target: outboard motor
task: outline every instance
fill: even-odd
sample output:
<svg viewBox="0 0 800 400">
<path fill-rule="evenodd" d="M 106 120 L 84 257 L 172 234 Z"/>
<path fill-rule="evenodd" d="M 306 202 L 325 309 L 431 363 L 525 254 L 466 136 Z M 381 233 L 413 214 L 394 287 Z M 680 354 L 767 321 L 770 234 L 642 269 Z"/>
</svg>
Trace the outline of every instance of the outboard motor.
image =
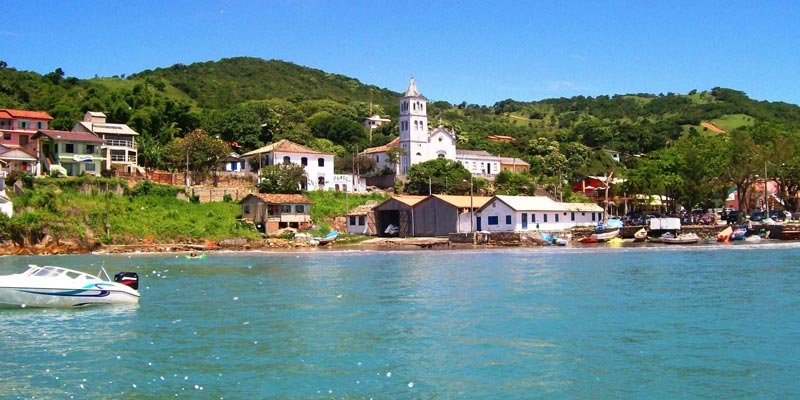
<svg viewBox="0 0 800 400">
<path fill-rule="evenodd" d="M 120 272 L 114 275 L 114 282 L 118 282 L 130 287 L 135 290 L 138 290 L 139 282 L 139 277 L 137 273 L 133 272 Z"/>
</svg>

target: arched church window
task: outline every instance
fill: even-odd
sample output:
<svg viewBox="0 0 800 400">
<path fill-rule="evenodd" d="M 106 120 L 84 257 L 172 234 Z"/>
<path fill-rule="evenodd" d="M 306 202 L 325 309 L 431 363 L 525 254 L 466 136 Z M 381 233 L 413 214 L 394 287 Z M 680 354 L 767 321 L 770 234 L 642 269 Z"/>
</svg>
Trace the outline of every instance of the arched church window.
<svg viewBox="0 0 800 400">
<path fill-rule="evenodd" d="M 422 153 L 418 152 L 417 151 L 416 156 L 421 156 L 421 154 Z"/>
</svg>

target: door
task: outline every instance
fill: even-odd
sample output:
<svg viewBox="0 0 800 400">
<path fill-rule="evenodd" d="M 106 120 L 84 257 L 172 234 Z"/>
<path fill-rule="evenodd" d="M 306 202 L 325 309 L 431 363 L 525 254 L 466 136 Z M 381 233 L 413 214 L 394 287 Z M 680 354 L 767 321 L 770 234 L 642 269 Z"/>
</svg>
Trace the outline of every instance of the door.
<svg viewBox="0 0 800 400">
<path fill-rule="evenodd" d="M 374 235 L 377 234 L 377 229 L 376 222 L 375 213 L 371 211 L 370 210 L 367 214 L 367 225 L 366 234 L 370 235 Z"/>
<path fill-rule="evenodd" d="M 407 211 L 399 211 L 399 228 L 398 237 L 406 237 L 409 232 L 409 220 Z"/>
<path fill-rule="evenodd" d="M 481 218 L 482 217 L 478 216 L 476 218 L 476 225 L 477 231 L 481 231 Z"/>
<path fill-rule="evenodd" d="M 522 213 L 521 216 L 521 221 L 522 229 L 525 230 L 527 229 L 528 223 L 527 217 L 527 213 Z"/>
</svg>

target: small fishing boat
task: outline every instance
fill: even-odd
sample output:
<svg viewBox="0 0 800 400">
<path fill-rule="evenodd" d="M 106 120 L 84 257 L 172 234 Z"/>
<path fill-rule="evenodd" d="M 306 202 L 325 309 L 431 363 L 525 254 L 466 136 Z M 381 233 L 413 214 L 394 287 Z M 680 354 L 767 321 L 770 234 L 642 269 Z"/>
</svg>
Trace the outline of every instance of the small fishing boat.
<svg viewBox="0 0 800 400">
<path fill-rule="evenodd" d="M 745 237 L 748 231 L 746 227 L 742 225 L 740 225 L 734 230 L 729 239 L 729 240 L 733 241 L 736 240 L 744 240 Z"/>
<path fill-rule="evenodd" d="M 186 254 L 185 257 L 187 259 L 204 259 L 206 258 L 206 254 L 204 253 L 200 253 L 202 254 Z"/>
<path fill-rule="evenodd" d="M 102 266 L 98 276 L 61 267 L 29 265 L 28 269 L 23 273 L 0 276 L 0 308 L 51 307 L 65 307 L 69 308 L 108 304 L 137 304 L 140 296 L 138 290 L 138 274 L 133 272 L 119 272 L 112 281 Z"/>
<path fill-rule="evenodd" d="M 644 242 L 647 238 L 647 230 L 644 228 L 640 229 L 634 233 L 634 242 Z"/>
<path fill-rule="evenodd" d="M 675 234 L 671 232 L 666 232 L 661 235 L 662 236 L 656 237 L 649 237 L 648 236 L 647 241 L 653 243 L 663 243 L 664 239 L 668 239 L 676 237 L 675 236 Z"/>
<path fill-rule="evenodd" d="M 732 228 L 729 226 L 723 230 L 716 234 L 716 240 L 719 242 L 724 242 L 728 241 L 730 237 L 733 232 Z"/>
<path fill-rule="evenodd" d="M 792 229 L 793 230 L 784 230 L 780 233 L 780 237 L 784 240 L 795 240 L 799 238 L 800 238 L 800 230 L 796 230 Z"/>
<path fill-rule="evenodd" d="M 595 235 L 590 235 L 577 240 L 577 241 L 581 243 L 588 244 L 598 243 L 598 240 L 593 236 Z"/>
<path fill-rule="evenodd" d="M 619 237 L 613 237 L 607 241 L 608 244 L 612 246 L 621 246 L 623 243 L 624 245 L 624 239 L 623 239 Z"/>
<path fill-rule="evenodd" d="M 757 235 L 753 235 L 745 237 L 744 241 L 749 243 L 753 243 L 760 242 L 764 239 L 761 236 Z"/>
<path fill-rule="evenodd" d="M 662 237 L 662 243 L 669 244 L 695 244 L 700 240 L 699 236 L 694 233 L 687 233 L 672 237 Z"/>
<path fill-rule="evenodd" d="M 596 242 L 601 242 L 608 241 L 618 236 L 619 236 L 619 230 L 614 230 L 612 231 L 592 234 L 592 237 L 598 241 Z"/>
<path fill-rule="evenodd" d="M 338 230 L 334 230 L 330 232 L 325 236 L 317 240 L 319 246 L 324 246 L 332 243 L 338 238 L 339 234 Z"/>
</svg>

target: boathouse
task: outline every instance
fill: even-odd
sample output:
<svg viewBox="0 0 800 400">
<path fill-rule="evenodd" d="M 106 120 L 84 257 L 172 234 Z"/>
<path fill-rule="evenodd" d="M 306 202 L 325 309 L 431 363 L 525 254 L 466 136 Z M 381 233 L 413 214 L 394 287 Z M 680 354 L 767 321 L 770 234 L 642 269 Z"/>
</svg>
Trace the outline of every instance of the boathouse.
<svg viewBox="0 0 800 400">
<path fill-rule="evenodd" d="M 256 227 L 256 229 L 269 235 L 278 234 L 280 230 L 287 228 L 302 230 L 310 229 L 312 224 L 310 213 L 311 200 L 300 194 L 258 194 L 249 194 L 241 200 L 242 210 L 242 219 L 252 222 Z"/>
<path fill-rule="evenodd" d="M 475 228 L 470 223 L 472 213 L 487 203 L 492 198 L 487 196 L 464 196 L 442 195 L 431 195 L 413 206 L 413 236 L 447 236 L 452 233 L 458 233 L 469 232 Z"/>
<path fill-rule="evenodd" d="M 373 208 L 375 216 L 377 232 L 378 236 L 398 236 L 400 237 L 413 236 L 414 228 L 413 224 L 414 218 L 414 205 L 425 199 L 427 196 L 420 196 L 405 195 L 393 197 L 384 201 Z"/>
</svg>

